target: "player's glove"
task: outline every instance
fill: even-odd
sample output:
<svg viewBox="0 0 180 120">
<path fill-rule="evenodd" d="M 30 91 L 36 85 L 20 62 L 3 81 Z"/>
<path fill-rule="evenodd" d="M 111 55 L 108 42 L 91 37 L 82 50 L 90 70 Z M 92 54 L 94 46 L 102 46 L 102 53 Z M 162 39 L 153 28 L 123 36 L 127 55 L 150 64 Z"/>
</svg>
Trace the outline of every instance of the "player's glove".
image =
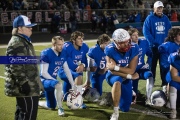
<svg viewBox="0 0 180 120">
<path fill-rule="evenodd" d="M 20 85 L 19 90 L 20 93 L 27 95 L 30 93 L 30 87 L 28 83 L 28 81 L 24 83 L 25 84 Z"/>
</svg>

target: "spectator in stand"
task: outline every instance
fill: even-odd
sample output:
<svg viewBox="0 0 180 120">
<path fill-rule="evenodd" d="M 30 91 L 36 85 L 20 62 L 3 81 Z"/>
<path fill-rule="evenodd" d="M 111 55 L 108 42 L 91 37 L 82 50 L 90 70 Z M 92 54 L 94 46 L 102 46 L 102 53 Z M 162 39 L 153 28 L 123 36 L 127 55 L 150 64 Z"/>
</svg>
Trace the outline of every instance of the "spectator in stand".
<svg viewBox="0 0 180 120">
<path fill-rule="evenodd" d="M 97 22 L 98 17 L 95 12 L 96 11 L 93 11 L 91 17 L 91 21 L 92 25 L 91 28 L 91 32 L 96 32 Z"/>
<path fill-rule="evenodd" d="M 8 2 L 3 0 L 1 0 L 0 3 L 0 9 L 4 11 L 6 11 L 6 10 L 8 6 Z"/>
<path fill-rule="evenodd" d="M 150 14 L 151 8 L 151 7 L 148 1 L 147 0 L 144 4 L 145 9 L 146 7 L 145 14 L 144 18 L 145 18 Z"/>
<path fill-rule="evenodd" d="M 21 9 L 24 10 L 28 10 L 29 8 L 29 2 L 28 4 L 27 0 L 23 0 L 22 3 Z"/>
<path fill-rule="evenodd" d="M 79 10 L 79 7 L 78 2 L 74 2 L 74 10 L 77 11 Z"/>
<path fill-rule="evenodd" d="M 90 5 L 91 7 L 91 9 L 101 9 L 102 7 L 98 1 L 99 0 L 93 0 Z"/>
<path fill-rule="evenodd" d="M 61 18 L 60 15 L 56 15 L 54 14 L 53 18 L 52 16 L 51 25 L 51 33 L 57 33 L 59 29 L 58 28 Z"/>
<path fill-rule="evenodd" d="M 166 12 L 165 13 L 170 20 L 171 17 L 171 5 L 169 1 L 166 5 Z"/>
<path fill-rule="evenodd" d="M 48 0 L 40 0 L 39 3 L 40 10 L 48 10 L 49 9 Z"/>
<path fill-rule="evenodd" d="M 137 11 L 135 11 L 134 14 L 134 22 L 141 22 L 141 19 L 142 13 L 141 13 Z"/>
<path fill-rule="evenodd" d="M 171 13 L 172 11 L 171 15 L 171 19 L 169 20 L 174 21 L 178 21 L 177 17 L 178 17 L 176 10 L 172 10 Z"/>
<path fill-rule="evenodd" d="M 18 0 L 14 0 L 13 3 L 13 10 L 20 10 L 21 8 L 21 4 Z"/>
<path fill-rule="evenodd" d="M 77 12 L 73 11 L 70 16 L 69 20 L 71 25 L 71 32 L 72 32 L 76 31 L 77 27 L 77 22 L 76 13 Z"/>
<path fill-rule="evenodd" d="M 116 11 L 112 11 L 111 14 L 111 19 L 110 23 L 111 29 L 110 27 L 111 31 L 112 32 L 116 29 L 115 26 L 117 24 L 119 24 L 118 17 Z"/>
<path fill-rule="evenodd" d="M 101 21 L 101 28 L 103 32 L 103 33 L 107 33 L 107 30 L 106 32 L 108 25 L 108 18 L 107 11 L 104 11 Z"/>
<path fill-rule="evenodd" d="M 129 16 L 124 22 L 125 23 L 130 23 L 134 22 L 135 16 L 134 15 L 134 11 L 131 11 L 130 15 Z"/>
<path fill-rule="evenodd" d="M 88 12 L 88 21 L 91 21 L 91 17 L 92 11 L 90 5 L 88 5 L 90 4 L 86 5 L 86 9 Z"/>
<path fill-rule="evenodd" d="M 86 0 L 78 0 L 79 2 L 79 9 L 82 9 L 82 11 L 85 7 L 87 3 L 86 4 Z"/>
</svg>

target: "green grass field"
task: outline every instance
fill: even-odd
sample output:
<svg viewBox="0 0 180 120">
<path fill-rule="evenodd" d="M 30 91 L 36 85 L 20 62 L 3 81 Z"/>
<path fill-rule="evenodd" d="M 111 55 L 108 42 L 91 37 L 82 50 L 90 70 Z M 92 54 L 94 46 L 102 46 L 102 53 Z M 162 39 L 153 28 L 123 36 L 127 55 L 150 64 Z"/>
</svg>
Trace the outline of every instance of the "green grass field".
<svg viewBox="0 0 180 120">
<path fill-rule="evenodd" d="M 66 120 L 109 120 L 110 116 L 112 113 L 112 107 L 109 107 L 99 106 L 95 103 L 88 103 L 86 100 L 85 102 L 88 107 L 88 109 L 84 110 L 85 109 L 72 110 L 68 109 L 65 102 L 63 104 L 64 110 L 65 108 L 65 114 L 67 114 L 63 117 L 59 117 L 57 114 L 57 110 L 53 111 L 44 109 L 39 107 L 37 119 L 40 120 L 53 120 L 57 119 Z M 125 113 L 120 111 L 120 115 L 119 119 L 122 120 L 162 120 L 166 119 L 166 116 L 169 112 L 169 110 L 165 108 L 161 108 L 145 107 L 144 104 L 144 96 L 141 96 L 141 99 L 138 99 L 136 105 L 132 105 L 130 111 Z M 15 105 L 16 105 L 14 97 L 8 97 L 4 95 L 4 78 L 3 80 L 4 72 L 4 65 L 0 65 L 0 96 L 1 94 L 0 101 L 1 101 L 0 108 L 0 120 L 12 120 L 14 119 Z M 161 83 L 159 73 L 159 69 L 157 69 L 157 76 L 154 89 L 152 90 L 161 89 L 160 86 Z M 141 94 L 145 94 L 145 89 L 146 81 L 141 80 L 139 84 L 139 90 Z M 42 45 L 44 44 L 36 46 L 35 45 L 35 49 L 38 56 L 40 52 L 43 49 L 51 46 L 47 45 Z M 107 84 L 105 80 L 104 79 L 103 87 L 103 91 L 105 92 L 109 92 L 111 91 L 111 87 Z M 1 56 L 5 54 L 5 48 L 0 48 L 0 54 Z M 89 47 L 90 47 L 96 43 L 94 42 L 88 42 Z M 85 76 L 84 79 L 85 81 Z"/>
</svg>

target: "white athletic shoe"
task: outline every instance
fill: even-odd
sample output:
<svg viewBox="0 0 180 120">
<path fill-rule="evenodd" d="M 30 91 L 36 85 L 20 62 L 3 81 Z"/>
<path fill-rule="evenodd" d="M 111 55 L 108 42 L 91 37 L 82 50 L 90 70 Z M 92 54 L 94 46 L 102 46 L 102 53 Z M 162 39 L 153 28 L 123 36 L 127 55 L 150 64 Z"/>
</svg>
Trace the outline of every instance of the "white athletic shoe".
<svg viewBox="0 0 180 120">
<path fill-rule="evenodd" d="M 51 110 L 55 110 L 55 108 L 50 108 L 47 106 L 47 102 L 45 101 L 39 101 L 38 104 L 40 107 Z"/>
<path fill-rule="evenodd" d="M 64 110 L 61 106 L 58 110 L 58 115 L 60 116 L 64 116 L 65 112 L 64 114 Z"/>
<path fill-rule="evenodd" d="M 145 104 L 151 106 L 152 104 L 150 99 L 147 99 L 145 102 Z"/>
<path fill-rule="evenodd" d="M 118 120 L 119 114 L 117 113 L 113 113 L 110 120 Z"/>
<path fill-rule="evenodd" d="M 39 101 L 38 104 L 39 106 L 44 108 L 48 109 L 47 102 L 45 101 Z"/>
<path fill-rule="evenodd" d="M 177 114 L 177 112 L 174 108 L 173 110 L 172 108 L 170 116 L 171 119 L 175 119 Z"/>
</svg>

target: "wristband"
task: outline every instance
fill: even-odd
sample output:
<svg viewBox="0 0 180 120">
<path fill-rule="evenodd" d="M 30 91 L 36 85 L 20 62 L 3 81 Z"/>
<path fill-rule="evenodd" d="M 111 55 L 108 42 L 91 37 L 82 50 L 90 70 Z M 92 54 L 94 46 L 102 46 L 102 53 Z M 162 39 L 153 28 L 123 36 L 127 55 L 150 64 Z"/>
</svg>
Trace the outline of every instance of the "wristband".
<svg viewBox="0 0 180 120">
<path fill-rule="evenodd" d="M 116 65 L 115 65 L 114 69 L 115 71 L 119 71 L 120 69 L 120 67 Z"/>
<path fill-rule="evenodd" d="M 132 75 L 131 74 L 127 74 L 126 78 L 128 79 L 132 79 Z"/>
</svg>

